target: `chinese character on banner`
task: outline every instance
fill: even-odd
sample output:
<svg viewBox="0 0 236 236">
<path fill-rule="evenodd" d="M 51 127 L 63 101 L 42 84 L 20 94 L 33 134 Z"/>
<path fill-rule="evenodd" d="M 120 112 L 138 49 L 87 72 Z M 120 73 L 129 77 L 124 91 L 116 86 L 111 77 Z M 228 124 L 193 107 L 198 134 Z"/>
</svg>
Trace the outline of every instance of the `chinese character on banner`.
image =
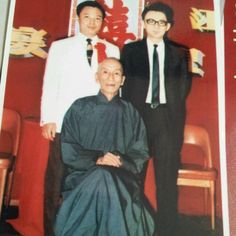
<svg viewBox="0 0 236 236">
<path fill-rule="evenodd" d="M 12 36 L 11 41 L 10 55 L 12 56 L 21 57 L 29 57 L 36 56 L 40 57 L 44 59 L 47 57 L 47 53 L 45 50 L 47 46 L 46 44 L 46 40 L 45 35 L 48 33 L 42 29 L 40 30 L 35 30 L 34 28 L 30 27 L 20 27 L 17 29 L 13 28 Z"/>
<path fill-rule="evenodd" d="M 191 72 L 196 75 L 203 77 L 204 75 L 204 70 L 202 69 L 203 65 L 203 57 L 206 55 L 198 49 L 194 48 L 192 48 L 190 49 L 191 61 Z"/>
<path fill-rule="evenodd" d="M 129 0 L 97 0 L 104 8 L 106 12 L 106 16 L 102 32 L 99 35 L 100 37 L 117 45 L 117 46 L 122 47 L 126 43 L 137 39 L 142 37 L 142 32 L 143 32 L 141 24 L 141 13 L 143 9 L 144 4 L 144 0 L 131 1 Z M 70 24 L 68 35 L 70 36 L 75 34 L 78 32 L 79 28 L 77 20 L 76 11 L 76 6 L 85 0 L 70 0 L 72 1 L 71 5 Z"/>
<path fill-rule="evenodd" d="M 193 7 L 190 9 L 192 10 L 190 13 L 190 19 L 193 30 L 194 29 L 198 30 L 202 32 L 210 32 L 215 31 L 214 15 L 214 11 L 205 10 L 201 9 L 197 9 Z"/>
</svg>

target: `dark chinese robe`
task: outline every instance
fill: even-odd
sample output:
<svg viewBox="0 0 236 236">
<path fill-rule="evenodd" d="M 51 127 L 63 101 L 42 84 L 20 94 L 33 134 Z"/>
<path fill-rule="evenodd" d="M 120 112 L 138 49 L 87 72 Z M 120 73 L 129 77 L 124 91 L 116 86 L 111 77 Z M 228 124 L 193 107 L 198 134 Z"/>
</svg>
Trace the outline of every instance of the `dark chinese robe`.
<svg viewBox="0 0 236 236">
<path fill-rule="evenodd" d="M 63 201 L 57 216 L 55 226 L 55 232 L 56 236 L 127 236 L 150 236 L 154 234 L 154 223 L 151 213 L 146 205 L 146 201 L 142 191 L 139 179 L 139 174 L 148 158 L 148 152 L 145 126 L 140 116 L 130 103 L 128 103 L 116 96 L 109 102 L 101 92 L 98 95 L 79 99 L 73 104 L 65 116 L 61 136 L 63 161 L 67 165 L 69 173 L 64 182 Z M 123 164 L 120 168 L 109 166 L 96 165 L 96 160 L 107 152 L 111 152 L 120 156 L 121 160 Z"/>
</svg>

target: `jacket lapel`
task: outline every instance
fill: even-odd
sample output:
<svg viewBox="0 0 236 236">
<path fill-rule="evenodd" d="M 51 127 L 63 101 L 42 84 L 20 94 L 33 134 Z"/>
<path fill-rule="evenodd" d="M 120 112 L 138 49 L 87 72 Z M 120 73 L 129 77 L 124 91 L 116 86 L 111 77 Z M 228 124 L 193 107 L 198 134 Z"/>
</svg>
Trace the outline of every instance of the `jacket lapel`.
<svg viewBox="0 0 236 236">
<path fill-rule="evenodd" d="M 142 64 L 142 69 L 145 76 L 145 79 L 149 80 L 150 75 L 149 62 L 148 53 L 147 42 L 146 38 L 143 38 L 140 42 L 141 45 L 140 50 L 140 56 L 139 60 L 141 60 L 143 65 Z"/>
</svg>

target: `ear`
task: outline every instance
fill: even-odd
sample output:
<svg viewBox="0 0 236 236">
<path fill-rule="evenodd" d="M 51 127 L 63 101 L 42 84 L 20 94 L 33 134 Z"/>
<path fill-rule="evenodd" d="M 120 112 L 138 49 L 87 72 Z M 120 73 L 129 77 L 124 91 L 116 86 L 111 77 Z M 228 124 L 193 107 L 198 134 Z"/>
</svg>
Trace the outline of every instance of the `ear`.
<svg viewBox="0 0 236 236">
<path fill-rule="evenodd" d="M 166 32 L 169 31 L 170 27 L 171 29 L 171 24 L 169 23 L 167 23 Z"/>
<path fill-rule="evenodd" d="M 145 29 L 145 23 L 143 19 L 141 22 L 141 28 L 144 29 Z"/>
<path fill-rule="evenodd" d="M 121 87 L 123 85 L 125 80 L 125 76 L 122 76 L 122 78 Z"/>
</svg>

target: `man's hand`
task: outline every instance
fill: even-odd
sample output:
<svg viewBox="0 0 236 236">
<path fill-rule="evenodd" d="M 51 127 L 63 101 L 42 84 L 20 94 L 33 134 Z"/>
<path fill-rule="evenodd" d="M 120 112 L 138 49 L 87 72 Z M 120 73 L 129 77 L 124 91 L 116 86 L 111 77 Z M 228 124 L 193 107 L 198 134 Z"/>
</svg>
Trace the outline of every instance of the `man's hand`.
<svg viewBox="0 0 236 236">
<path fill-rule="evenodd" d="M 110 166 L 119 167 L 123 164 L 122 163 L 120 159 L 120 156 L 112 154 L 112 153 L 109 152 L 107 153 L 103 156 L 98 158 L 97 162 L 95 163 L 98 165 L 106 165 Z"/>
<path fill-rule="evenodd" d="M 56 133 L 56 123 L 47 123 L 43 125 L 42 128 L 42 135 L 44 138 L 49 140 L 52 141 L 54 140 Z"/>
</svg>

